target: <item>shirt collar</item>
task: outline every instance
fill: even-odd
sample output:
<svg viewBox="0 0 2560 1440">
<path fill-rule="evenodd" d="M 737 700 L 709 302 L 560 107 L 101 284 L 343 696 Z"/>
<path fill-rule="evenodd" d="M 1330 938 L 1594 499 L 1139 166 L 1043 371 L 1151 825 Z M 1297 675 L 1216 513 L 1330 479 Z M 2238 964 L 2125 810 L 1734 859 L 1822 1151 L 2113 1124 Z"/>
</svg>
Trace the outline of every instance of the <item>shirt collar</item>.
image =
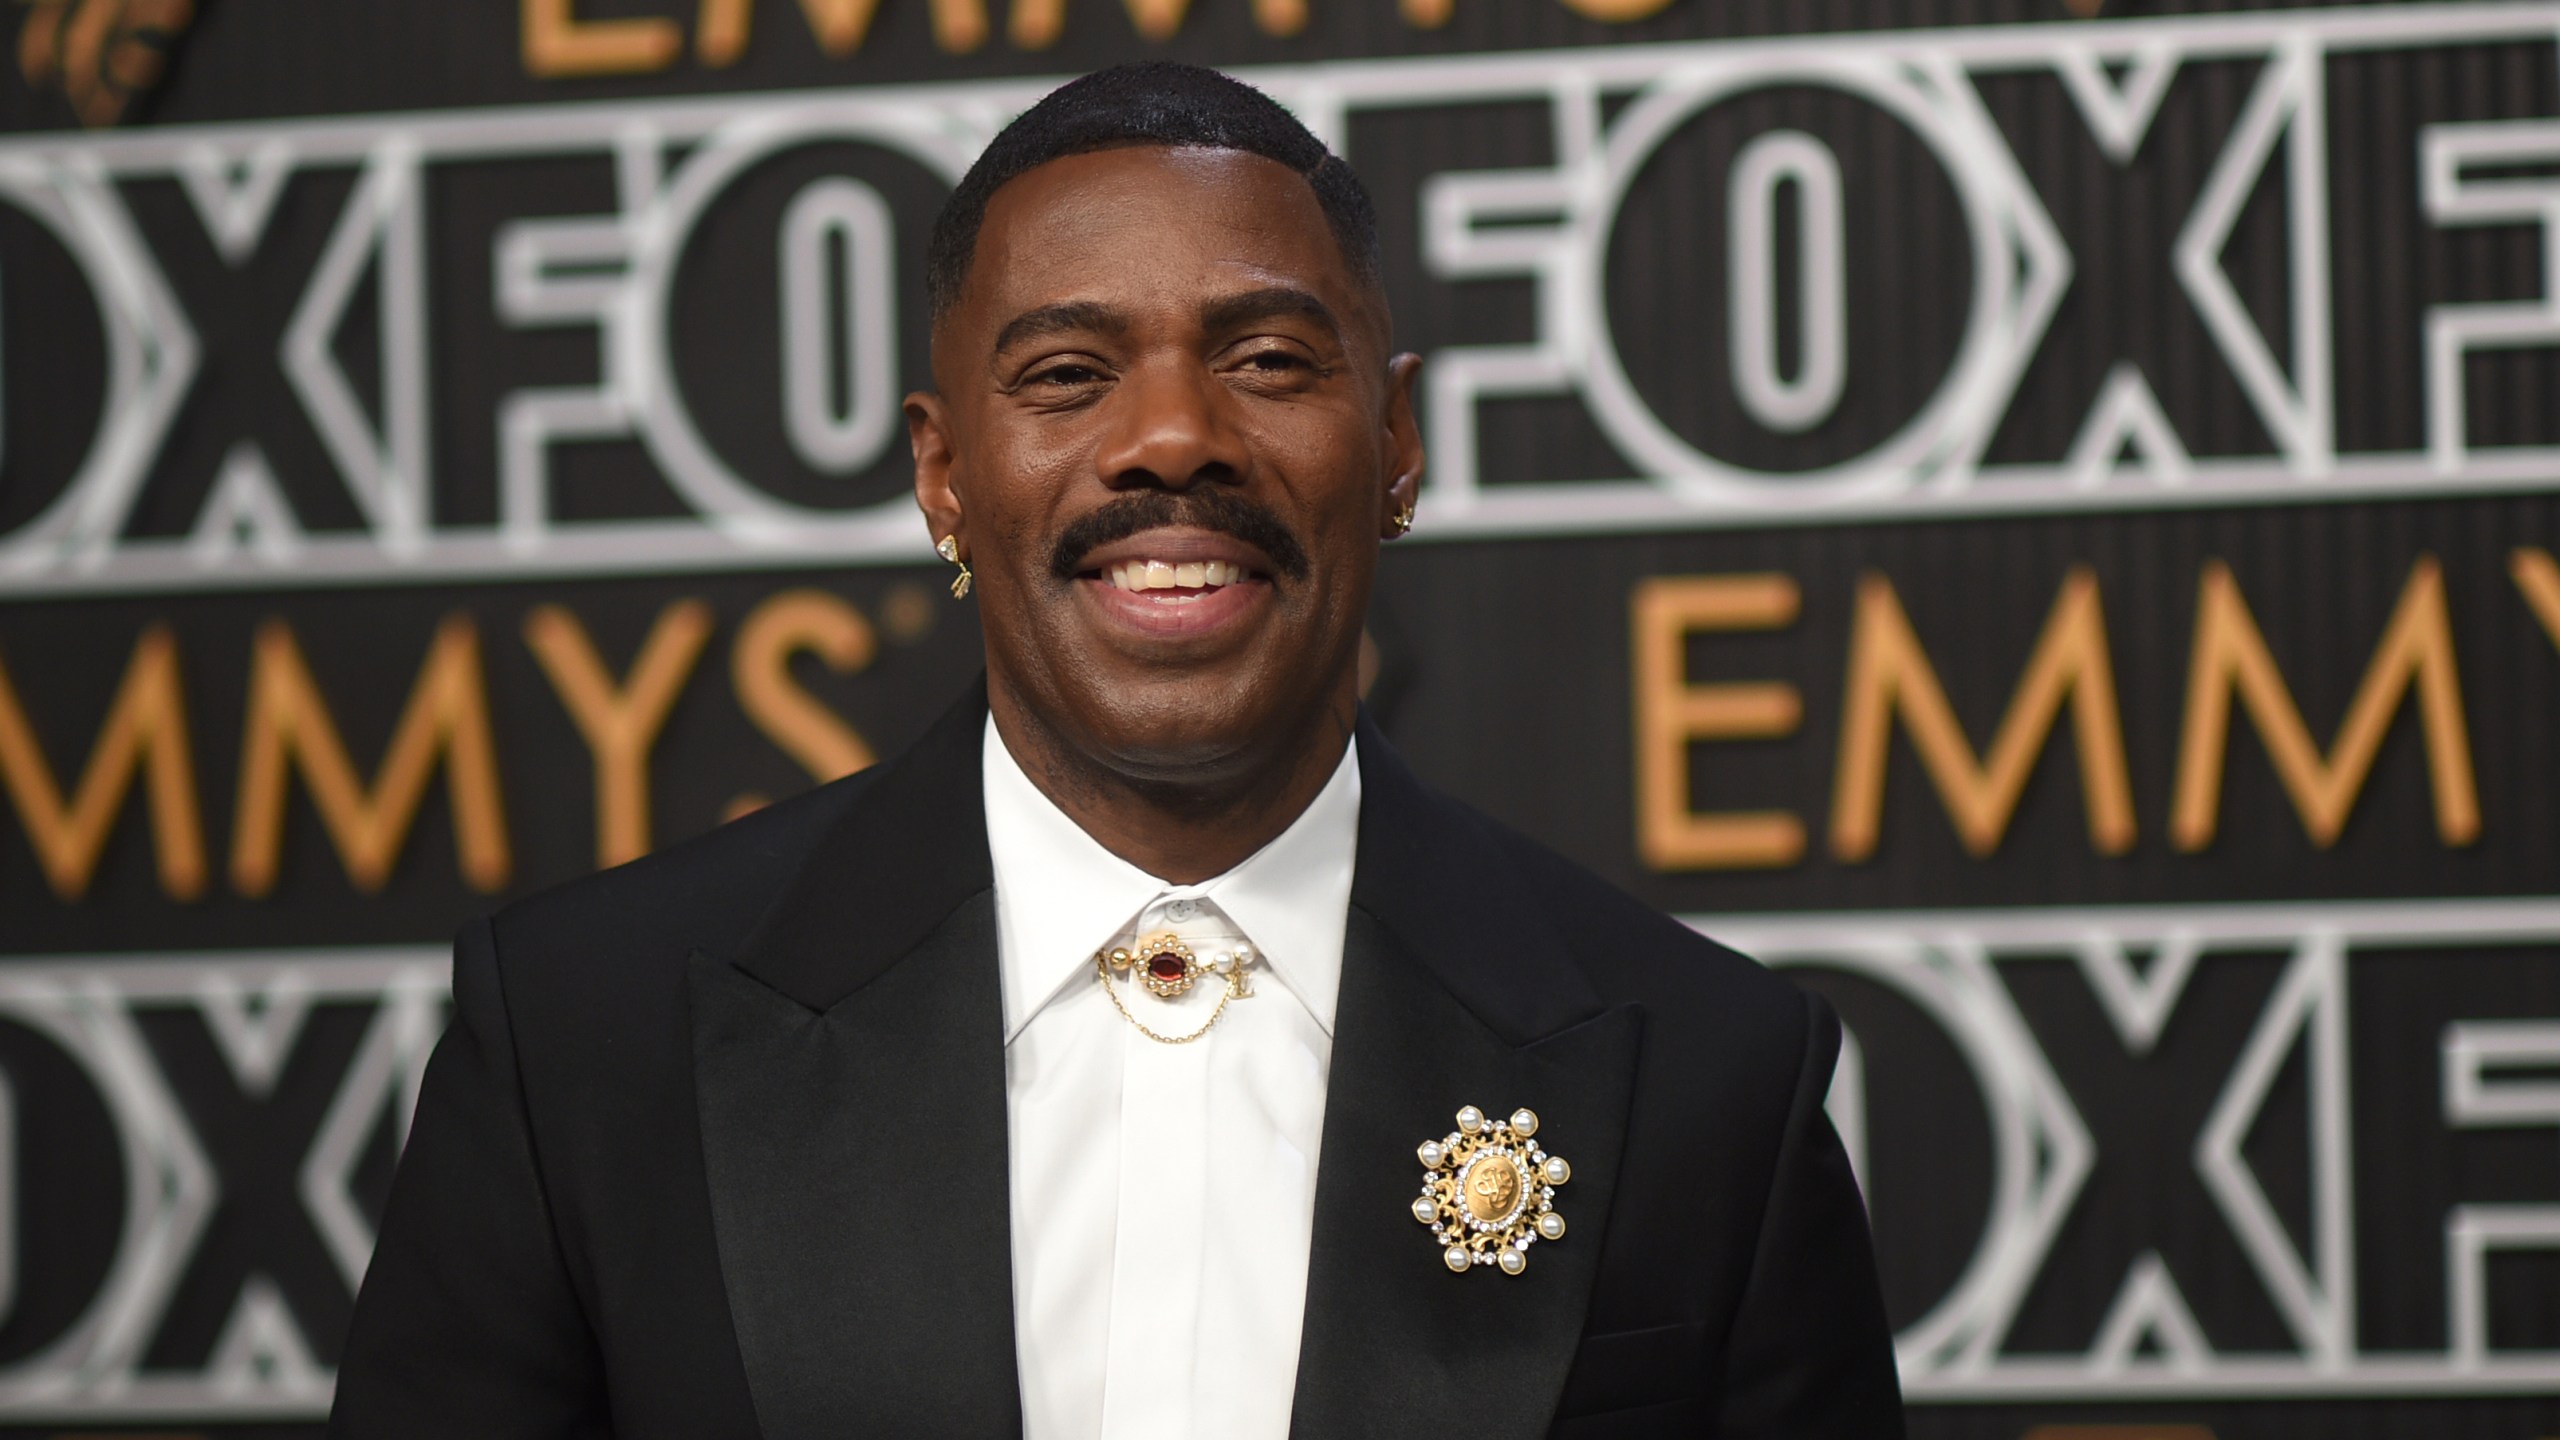
<svg viewBox="0 0 2560 1440">
<path fill-rule="evenodd" d="M 1067 985 L 1089 974 L 1093 954 L 1120 934 L 1149 903 L 1161 897 L 1205 898 L 1214 903 L 1256 948 L 1269 975 L 1293 994 L 1329 1036 L 1333 1029 L 1357 839 L 1361 789 L 1356 745 L 1346 744 L 1340 763 L 1313 801 L 1283 832 L 1233 869 L 1196 885 L 1177 886 L 1149 874 L 1102 847 L 1040 791 L 1010 754 L 990 717 L 985 728 L 982 765 L 988 839 L 998 913 L 1000 969 L 1007 1044 Z"/>
</svg>

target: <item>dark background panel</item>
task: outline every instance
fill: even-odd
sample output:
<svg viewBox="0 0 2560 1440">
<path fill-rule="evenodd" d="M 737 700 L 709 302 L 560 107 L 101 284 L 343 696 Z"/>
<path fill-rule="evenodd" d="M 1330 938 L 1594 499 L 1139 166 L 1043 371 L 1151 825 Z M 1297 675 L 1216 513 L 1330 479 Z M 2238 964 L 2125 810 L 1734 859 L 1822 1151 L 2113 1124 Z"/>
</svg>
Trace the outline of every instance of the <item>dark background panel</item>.
<svg viewBox="0 0 2560 1440">
<path fill-rule="evenodd" d="M 67 904 L 46 885 L 22 827 L 0 829 L 0 902 L 9 917 L 5 949 L 16 954 L 443 941 L 467 916 L 595 868 L 594 758 L 523 634 L 536 607 L 559 604 L 575 616 L 618 685 L 668 607 L 691 599 L 708 607 L 713 628 L 664 722 L 650 762 L 654 842 L 667 845 L 712 828 L 740 804 L 797 793 L 814 778 L 758 725 L 739 700 L 732 641 L 762 603 L 808 588 L 841 598 L 875 639 L 868 663 L 840 674 L 807 653 L 792 660 L 792 680 L 882 755 L 911 742 L 965 687 L 979 667 L 976 627 L 934 576 L 892 569 L 593 582 L 139 598 L 11 606 L 0 614 L 0 652 L 44 750 L 65 786 L 88 755 L 137 635 L 157 624 L 176 634 L 212 882 L 201 899 L 172 900 L 158 883 L 142 787 L 128 795 L 88 895 Z M 483 894 L 459 867 L 443 771 L 437 773 L 387 884 L 370 894 L 351 882 L 300 777 L 291 784 L 280 876 L 270 897 L 244 895 L 229 874 L 254 633 L 272 619 L 289 624 L 361 779 L 372 784 L 438 626 L 460 615 L 476 630 L 513 868 L 505 888 Z"/>
<path fill-rule="evenodd" d="M 1574 855 L 1655 904 L 1680 912 L 2543 893 L 2560 881 L 2550 725 L 2560 713 L 2560 654 L 2507 573 L 2515 547 L 2560 545 L 2560 506 L 2545 496 L 2484 500 L 2070 516 L 1397 548 L 1384 568 L 1378 609 L 1406 641 L 1411 683 L 1393 696 L 1387 726 L 1429 777 Z M 2041 756 L 1999 849 L 1981 859 L 1965 852 L 1907 734 L 1897 727 L 1888 765 L 1881 841 L 1872 860 L 1840 862 L 1825 845 L 1835 788 L 1847 645 L 1861 575 L 1889 577 L 1977 754 L 1988 749 L 2065 575 L 2085 564 L 2101 586 L 2139 834 L 2122 856 L 2092 848 L 2067 716 Z M 2177 850 L 2168 833 L 2199 585 L 2207 561 L 2229 565 L 2317 743 L 2329 748 L 2415 563 L 2431 554 L 2442 566 L 2481 805 L 2481 839 L 2450 847 L 2438 837 L 2415 709 L 2397 716 L 2340 839 L 2327 849 L 2312 843 L 2244 713 L 2235 704 L 2218 838 L 2199 853 Z M 1688 650 L 1691 683 L 1785 680 L 1802 693 L 1803 726 L 1787 738 L 1694 746 L 1693 803 L 1699 811 L 1786 808 L 1803 817 L 1811 845 L 1804 863 L 1777 870 L 1658 873 L 1634 849 L 1633 694 L 1627 659 L 1630 593 L 1649 576 L 1783 573 L 1801 589 L 1802 616 L 1784 631 L 1698 636 Z"/>
</svg>

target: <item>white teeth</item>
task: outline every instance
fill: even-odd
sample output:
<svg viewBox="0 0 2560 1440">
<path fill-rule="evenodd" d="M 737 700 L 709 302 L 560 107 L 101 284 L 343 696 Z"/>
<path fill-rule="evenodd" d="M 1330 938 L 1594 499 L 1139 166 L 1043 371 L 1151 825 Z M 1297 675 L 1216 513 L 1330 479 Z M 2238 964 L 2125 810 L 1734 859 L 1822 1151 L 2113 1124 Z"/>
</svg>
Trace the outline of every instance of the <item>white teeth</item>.
<svg viewBox="0 0 2560 1440">
<path fill-rule="evenodd" d="M 1136 560 L 1110 566 L 1103 571 L 1102 579 L 1117 588 L 1134 592 L 1158 590 L 1215 588 L 1239 582 L 1246 577 L 1246 569 L 1235 563 L 1218 561 L 1174 563 L 1154 560 Z"/>
</svg>

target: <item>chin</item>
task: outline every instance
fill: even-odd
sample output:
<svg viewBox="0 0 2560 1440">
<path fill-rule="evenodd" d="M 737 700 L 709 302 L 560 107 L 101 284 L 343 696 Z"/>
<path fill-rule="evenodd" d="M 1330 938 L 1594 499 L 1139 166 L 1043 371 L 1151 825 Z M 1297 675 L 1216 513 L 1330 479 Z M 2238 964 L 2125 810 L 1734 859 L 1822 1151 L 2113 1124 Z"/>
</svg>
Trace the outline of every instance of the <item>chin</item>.
<svg viewBox="0 0 2560 1440">
<path fill-rule="evenodd" d="M 1295 709 L 1284 694 L 1222 670 L 1109 685 L 1069 703 L 1069 712 L 1081 714 L 1088 745 L 1114 769 L 1129 776 L 1168 781 L 1209 782 L 1228 772 L 1250 769 L 1256 757 L 1294 730 Z"/>
</svg>

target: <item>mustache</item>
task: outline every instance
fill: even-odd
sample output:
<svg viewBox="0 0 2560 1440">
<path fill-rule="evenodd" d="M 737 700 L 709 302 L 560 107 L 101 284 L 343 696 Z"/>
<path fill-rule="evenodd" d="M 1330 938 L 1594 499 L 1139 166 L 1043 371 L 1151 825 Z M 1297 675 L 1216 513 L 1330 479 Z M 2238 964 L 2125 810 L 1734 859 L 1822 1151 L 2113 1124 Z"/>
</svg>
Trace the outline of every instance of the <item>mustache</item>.
<svg viewBox="0 0 2560 1440">
<path fill-rule="evenodd" d="M 1207 486 L 1179 493 L 1153 489 L 1117 500 L 1070 523 L 1055 542 L 1050 567 L 1054 578 L 1064 582 L 1079 575 L 1084 557 L 1099 548 L 1149 530 L 1181 526 L 1227 535 L 1259 550 L 1286 579 L 1303 579 L 1310 567 L 1305 551 L 1288 526 L 1267 508 L 1220 488 Z"/>
</svg>

